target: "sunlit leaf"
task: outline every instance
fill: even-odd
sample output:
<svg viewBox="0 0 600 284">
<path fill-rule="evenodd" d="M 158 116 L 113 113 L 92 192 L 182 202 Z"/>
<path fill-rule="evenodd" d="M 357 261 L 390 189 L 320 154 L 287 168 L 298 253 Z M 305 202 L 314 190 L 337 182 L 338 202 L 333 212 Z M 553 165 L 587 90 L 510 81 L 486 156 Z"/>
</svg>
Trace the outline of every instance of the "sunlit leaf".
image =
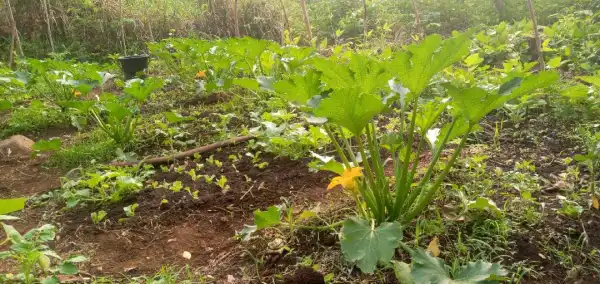
<svg viewBox="0 0 600 284">
<path fill-rule="evenodd" d="M 327 99 L 322 100 L 319 106 L 315 111 L 315 115 L 323 117 L 327 117 L 330 121 L 334 122 L 346 128 L 357 136 L 371 120 L 376 115 L 383 111 L 385 106 L 381 101 L 380 97 L 370 94 L 363 94 L 359 93 L 355 90 L 347 89 L 335 90 Z"/>
<path fill-rule="evenodd" d="M 55 151 L 60 150 L 62 143 L 61 139 L 56 138 L 52 138 L 54 139 L 46 140 L 42 139 L 38 140 L 34 145 L 33 143 L 32 149 L 35 151 L 45 152 L 48 151 Z"/>
<path fill-rule="evenodd" d="M 254 213 L 254 221 L 256 226 L 258 230 L 265 228 L 272 227 L 276 225 L 280 224 L 281 212 L 279 208 L 275 206 L 270 206 L 267 211 L 255 210 Z"/>
<path fill-rule="evenodd" d="M 591 84 L 595 85 L 596 87 L 600 87 L 600 76 L 578 76 L 580 77 L 576 77 L 576 78 L 585 82 Z"/>
<path fill-rule="evenodd" d="M 6 214 L 22 210 L 25 206 L 25 204 L 28 199 L 29 198 L 14 198 L 12 199 L 0 199 L 0 215 Z"/>
<path fill-rule="evenodd" d="M 393 74 L 401 83 L 413 93 L 419 95 L 428 86 L 433 76 L 445 68 L 459 61 L 468 54 L 471 42 L 469 38 L 470 33 L 464 33 L 445 40 L 439 35 L 431 35 L 422 40 L 420 43 L 411 45 L 407 47 L 407 51 L 403 51 L 396 54 L 395 58 L 390 64 L 390 69 L 396 74 Z"/>
<path fill-rule="evenodd" d="M 320 75 L 316 72 L 311 70 L 304 74 L 295 74 L 290 77 L 290 79 L 286 80 L 277 81 L 273 86 L 276 93 L 278 95 L 289 101 L 293 101 L 300 104 L 305 105 L 309 99 L 320 93 Z"/>
</svg>

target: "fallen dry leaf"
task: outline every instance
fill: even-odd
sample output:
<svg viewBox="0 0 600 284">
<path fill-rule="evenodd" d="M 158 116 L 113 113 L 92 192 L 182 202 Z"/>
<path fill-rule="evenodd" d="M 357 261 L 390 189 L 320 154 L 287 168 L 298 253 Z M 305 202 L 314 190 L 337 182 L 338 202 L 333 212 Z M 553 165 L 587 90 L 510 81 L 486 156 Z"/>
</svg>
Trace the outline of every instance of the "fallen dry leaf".
<svg viewBox="0 0 600 284">
<path fill-rule="evenodd" d="M 427 252 L 429 252 L 434 256 L 436 257 L 440 255 L 440 251 L 438 241 L 439 243 L 439 239 L 437 237 L 433 237 L 435 238 L 429 243 L 427 250 Z"/>
</svg>

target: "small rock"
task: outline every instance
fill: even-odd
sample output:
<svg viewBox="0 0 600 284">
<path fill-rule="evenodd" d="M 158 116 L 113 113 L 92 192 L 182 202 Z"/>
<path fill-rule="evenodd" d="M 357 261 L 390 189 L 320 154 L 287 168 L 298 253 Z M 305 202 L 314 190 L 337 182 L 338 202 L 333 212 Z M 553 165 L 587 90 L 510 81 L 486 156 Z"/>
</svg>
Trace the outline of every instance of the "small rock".
<svg viewBox="0 0 600 284">
<path fill-rule="evenodd" d="M 20 135 L 14 135 L 7 139 L 0 142 L 0 153 L 7 156 L 8 156 L 10 152 L 10 156 L 29 156 L 33 151 L 32 147 L 35 142 L 28 138 L 24 136 Z"/>
</svg>

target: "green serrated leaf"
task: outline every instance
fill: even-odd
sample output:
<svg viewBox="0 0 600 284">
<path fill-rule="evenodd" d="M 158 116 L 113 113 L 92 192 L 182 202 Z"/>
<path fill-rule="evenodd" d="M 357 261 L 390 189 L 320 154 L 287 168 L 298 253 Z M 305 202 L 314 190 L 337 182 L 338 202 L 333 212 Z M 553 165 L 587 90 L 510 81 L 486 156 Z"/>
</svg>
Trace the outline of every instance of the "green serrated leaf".
<svg viewBox="0 0 600 284">
<path fill-rule="evenodd" d="M 523 78 L 521 77 L 516 77 L 514 78 L 503 84 L 502 84 L 498 90 L 498 94 L 502 95 L 506 95 L 508 94 L 514 89 L 520 86 L 523 80 Z"/>
<path fill-rule="evenodd" d="M 462 111 L 471 124 L 477 123 L 486 115 L 490 112 L 500 107 L 508 101 L 530 93 L 540 88 L 548 86 L 558 80 L 558 73 L 547 71 L 523 79 L 518 86 L 513 86 L 517 83 L 510 83 L 510 86 L 504 87 L 505 91 L 494 94 L 488 92 L 478 87 L 460 89 L 450 85 L 446 85 L 449 94 L 453 99 L 453 103 L 456 108 Z"/>
<path fill-rule="evenodd" d="M 281 212 L 279 208 L 275 206 L 270 206 L 267 211 L 255 210 L 254 213 L 254 221 L 256 226 L 258 230 L 265 228 L 274 226 L 280 224 Z"/>
<path fill-rule="evenodd" d="M 380 97 L 370 94 L 362 94 L 352 89 L 342 89 L 334 91 L 328 98 L 323 100 L 315 111 L 315 115 L 323 117 L 327 117 L 330 121 L 334 122 L 346 128 L 356 135 L 359 135 L 364 128 L 371 120 L 374 116 L 382 112 L 385 106 L 382 102 Z"/>
<path fill-rule="evenodd" d="M 412 256 L 412 268 L 411 275 L 414 280 L 416 284 L 445 283 L 452 283 L 450 276 L 446 270 L 445 262 L 441 258 L 434 257 L 421 248 L 417 248 Z"/>
<path fill-rule="evenodd" d="M 375 271 L 378 261 L 389 263 L 402 237 L 402 228 L 399 222 L 390 222 L 382 223 L 379 227 L 375 227 L 369 221 L 355 217 L 352 217 L 344 222 L 342 230 L 341 248 L 347 260 L 357 263 L 362 272 L 371 273 Z"/>
<path fill-rule="evenodd" d="M 595 85 L 596 87 L 600 87 L 600 76 L 578 76 L 580 77 L 576 77 L 576 78 L 585 82 L 591 84 Z"/>
<path fill-rule="evenodd" d="M 311 70 L 304 74 L 294 74 L 287 80 L 283 80 L 276 82 L 273 86 L 277 94 L 287 100 L 296 102 L 300 104 L 304 105 L 314 96 L 320 93 L 320 76 L 316 71 Z"/>
<path fill-rule="evenodd" d="M 55 151 L 60 150 L 62 143 L 61 139 L 56 138 L 52 138 L 54 139 L 47 140 L 41 139 L 34 144 L 33 143 L 32 149 L 35 151 L 45 152 L 48 151 Z"/>
<path fill-rule="evenodd" d="M 475 262 L 471 262 L 467 265 L 462 267 L 461 272 L 457 273 L 454 281 L 457 283 L 480 283 L 486 280 L 492 276 L 502 276 L 507 275 L 508 272 L 502 268 L 499 264 L 495 263 L 491 263 L 480 261 Z"/>
<path fill-rule="evenodd" d="M 259 91 L 260 89 L 259 81 L 258 83 L 255 79 L 245 78 L 234 78 L 232 82 L 233 85 L 235 85 L 254 91 Z"/>
<path fill-rule="evenodd" d="M 475 262 L 470 262 L 467 266 L 462 266 L 460 270 L 454 274 L 457 276 L 453 279 L 448 272 L 448 267 L 442 259 L 431 255 L 421 248 L 417 248 L 412 255 L 412 270 L 411 275 L 416 284 L 429 284 L 434 283 L 457 284 L 474 284 L 481 283 L 493 276 L 503 276 L 508 273 L 498 264 L 494 264 L 481 261 Z"/>
<path fill-rule="evenodd" d="M 501 211 L 500 210 L 495 203 L 495 202 L 487 198 L 483 197 L 479 197 L 474 201 L 469 202 L 468 207 L 470 209 L 485 210 L 489 210 L 495 213 L 499 213 Z"/>
<path fill-rule="evenodd" d="M 548 67 L 553 69 L 559 67 L 560 67 L 562 60 L 561 56 L 557 56 L 548 61 L 547 66 L 548 64 Z"/>
<path fill-rule="evenodd" d="M 433 76 L 445 68 L 459 61 L 469 53 L 469 47 L 472 41 L 469 39 L 470 33 L 464 33 L 443 41 L 441 35 L 431 35 L 422 40 L 420 43 L 408 46 L 406 51 L 398 53 L 390 65 L 390 69 L 395 72 L 394 76 L 400 81 L 402 85 L 410 90 L 414 94 L 419 95 L 429 84 Z"/>
<path fill-rule="evenodd" d="M 571 86 L 567 88 L 562 90 L 560 93 L 561 95 L 569 98 L 573 100 L 579 100 L 584 99 L 588 97 L 589 89 L 589 87 L 582 84 L 576 84 L 578 85 Z"/>
</svg>

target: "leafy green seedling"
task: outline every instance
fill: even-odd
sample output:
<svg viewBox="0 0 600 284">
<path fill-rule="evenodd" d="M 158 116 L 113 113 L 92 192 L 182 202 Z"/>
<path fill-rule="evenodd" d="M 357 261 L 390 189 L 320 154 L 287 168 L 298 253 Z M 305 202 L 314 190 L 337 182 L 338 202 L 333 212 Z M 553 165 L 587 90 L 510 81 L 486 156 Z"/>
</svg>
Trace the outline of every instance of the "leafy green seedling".
<svg viewBox="0 0 600 284">
<path fill-rule="evenodd" d="M 93 224 L 97 225 L 106 217 L 107 213 L 106 211 L 102 210 L 101 210 L 97 212 L 92 212 L 91 215 L 91 219 L 93 223 Z"/>
</svg>

